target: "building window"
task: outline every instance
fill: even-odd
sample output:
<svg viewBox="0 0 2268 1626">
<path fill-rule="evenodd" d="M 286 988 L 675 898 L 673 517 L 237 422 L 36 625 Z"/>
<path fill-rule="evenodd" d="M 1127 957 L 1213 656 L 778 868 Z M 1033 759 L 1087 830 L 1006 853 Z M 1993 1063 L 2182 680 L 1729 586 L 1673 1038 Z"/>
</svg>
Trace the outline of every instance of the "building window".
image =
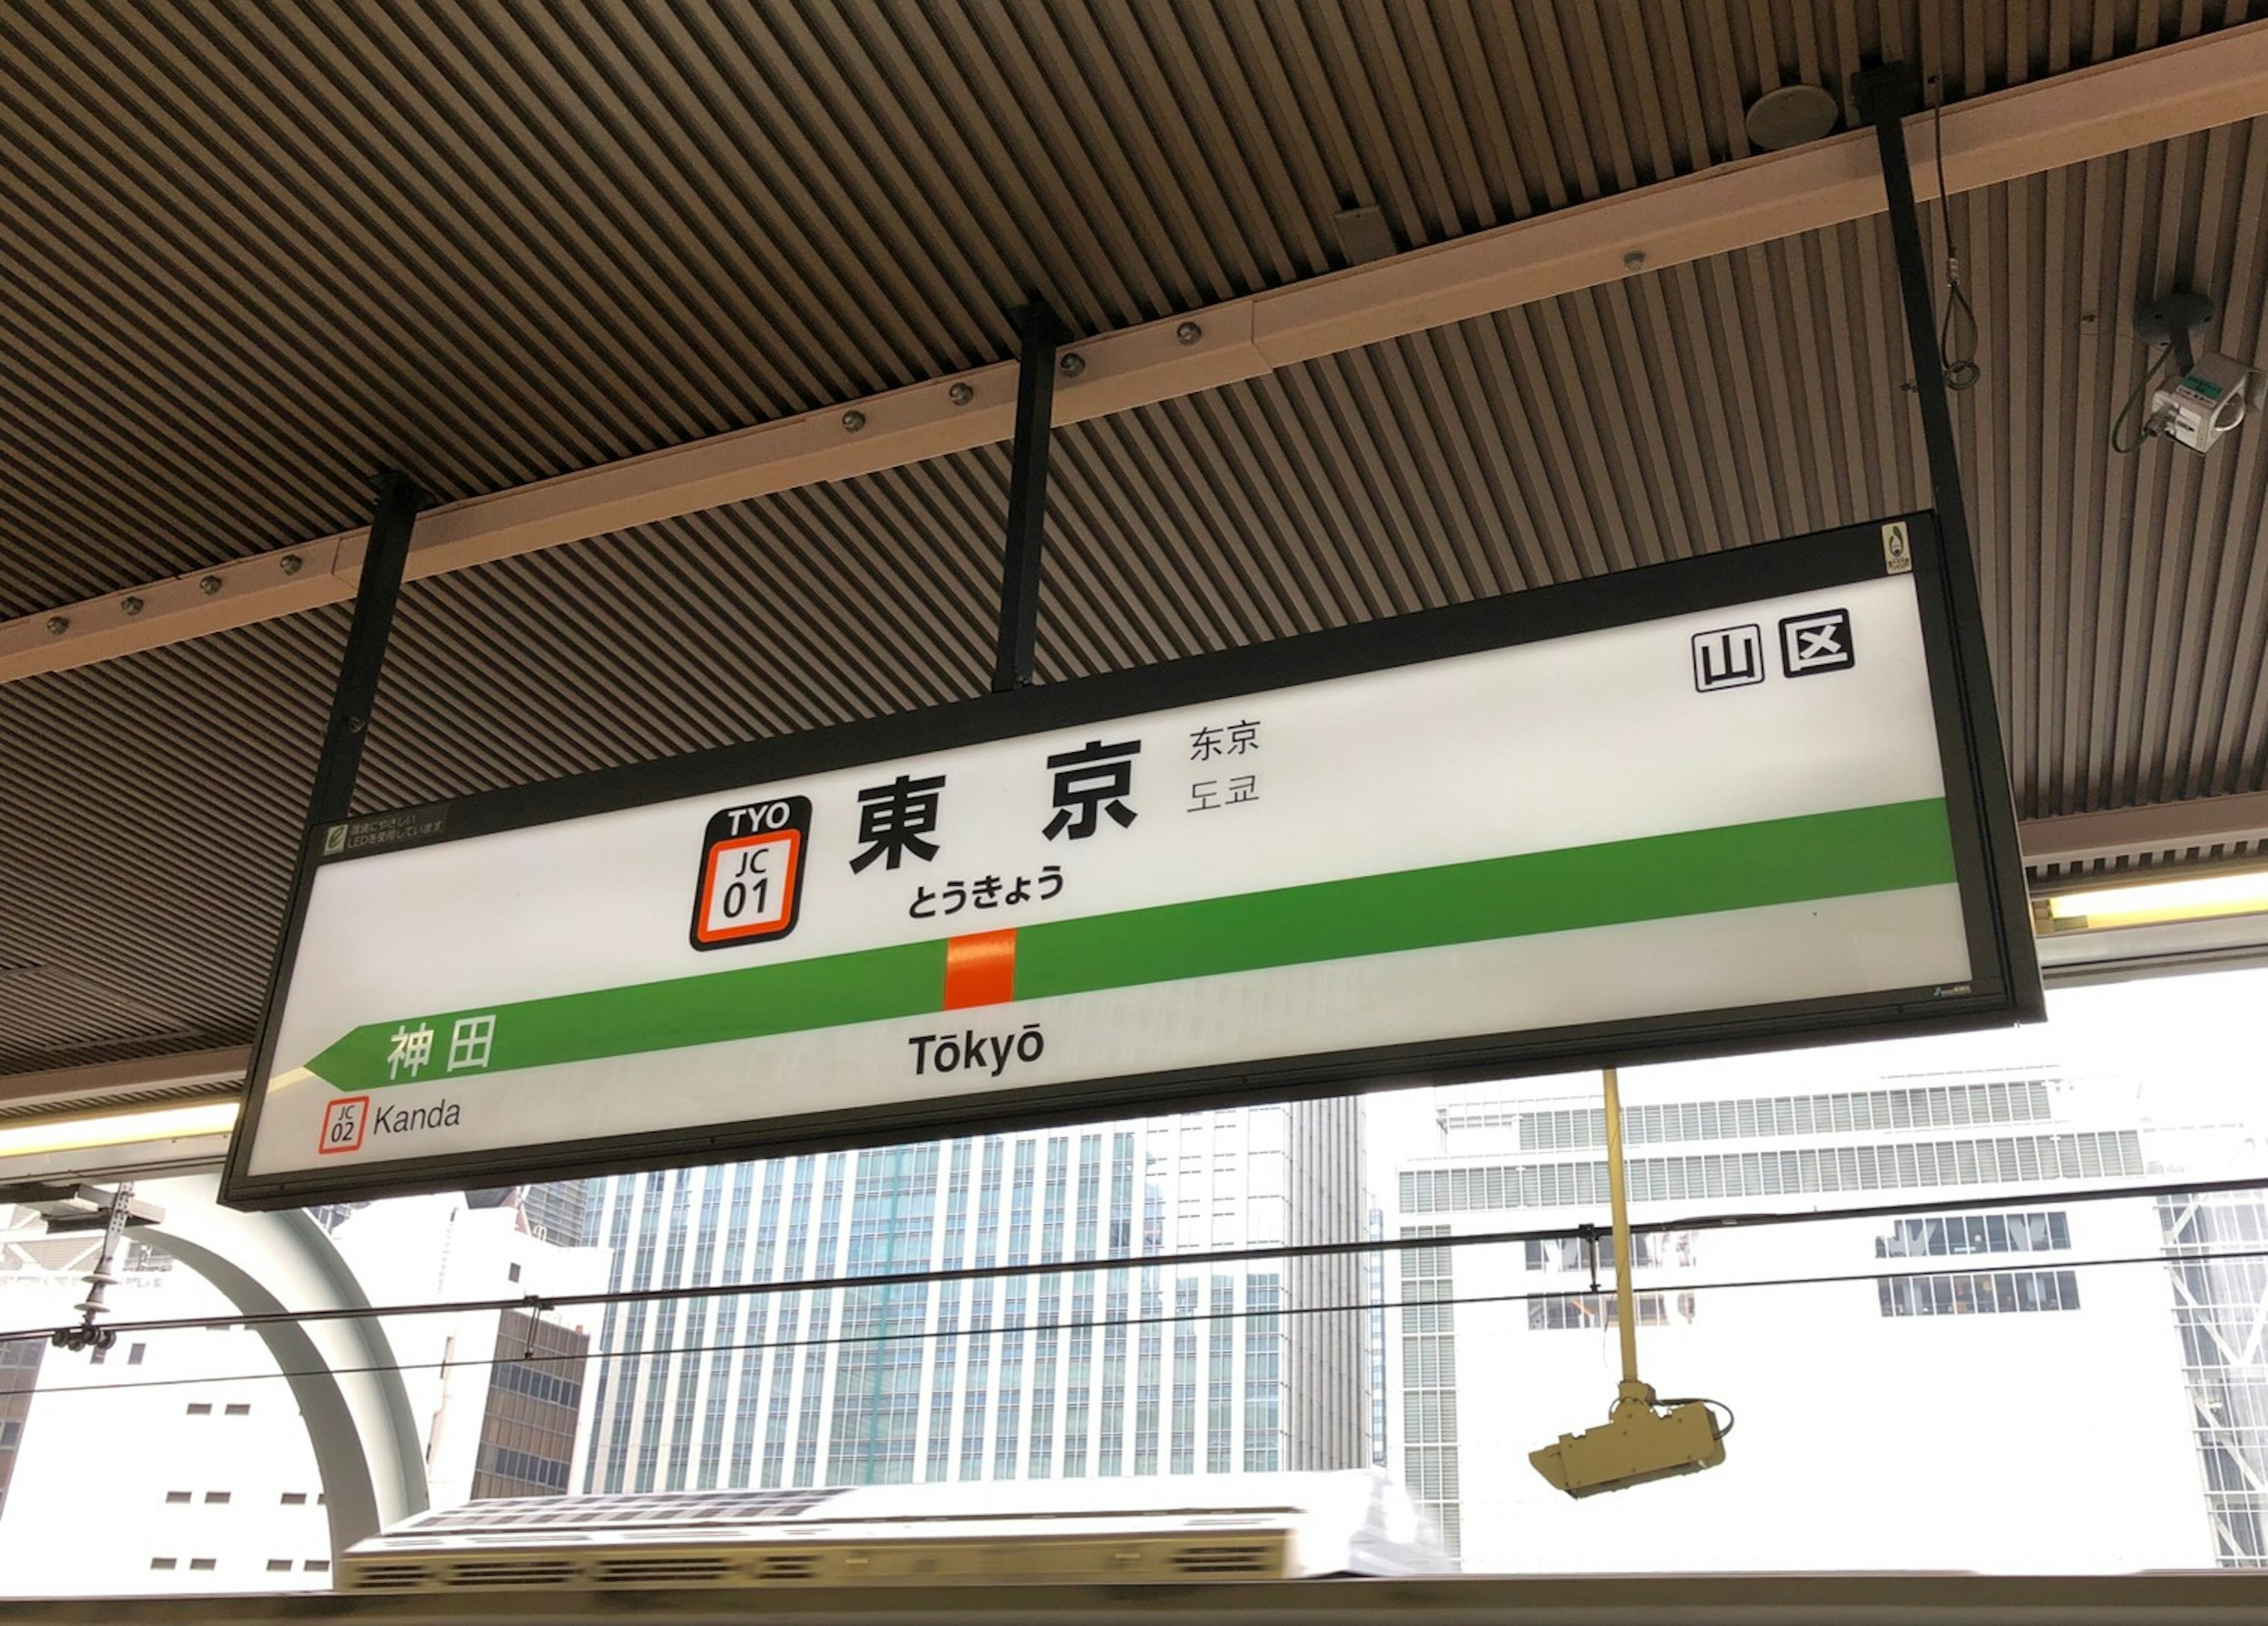
<svg viewBox="0 0 2268 1626">
<path fill-rule="evenodd" d="M 329 1559 L 309 1559 L 303 1562 L 302 1568 L 306 1572 L 328 1572 L 331 1567 Z"/>
<path fill-rule="evenodd" d="M 189 1569 L 194 1571 L 210 1571 L 215 1570 L 217 1561 L 211 1557 L 202 1557 L 190 1559 Z"/>
<path fill-rule="evenodd" d="M 136 1343 L 129 1346 L 128 1363 L 130 1366 L 143 1365 L 146 1350 L 146 1343 Z"/>
<path fill-rule="evenodd" d="M 516 1284 L 521 1280 L 521 1267 L 517 1262 L 508 1264 L 508 1279 L 512 1282 Z"/>
<path fill-rule="evenodd" d="M 183 1505 L 190 1503 L 193 1498 L 193 1492 L 183 1490 L 166 1492 L 165 1501 L 168 1505 Z"/>
<path fill-rule="evenodd" d="M 308 1500 L 307 1492 L 283 1492 L 281 1497 L 281 1505 L 305 1505 Z"/>
<path fill-rule="evenodd" d="M 191 1416 L 209 1416 L 212 1414 L 213 1408 L 210 1402 L 189 1402 L 186 1408 L 186 1414 Z"/>
<path fill-rule="evenodd" d="M 1400 1330 L 1403 1336 L 1405 1426 L 1403 1478 L 1411 1496 L 1440 1527 L 1448 1553 L 1454 1557 L 1460 1554 L 1461 1491 L 1457 1474 L 1457 1385 L 1455 1359 L 1453 1249 L 1445 1247 L 1403 1249 L 1400 1255 Z M 1409 1226 L 1402 1231 L 1404 1238 L 1447 1237 L 1446 1226 Z"/>
<path fill-rule="evenodd" d="M 224 1490 L 206 1492 L 203 1499 L 207 1505 L 226 1505 L 231 1502 L 232 1493 Z"/>
<path fill-rule="evenodd" d="M 2140 1175 L 2145 1172 L 2137 1130 L 1987 1137 L 1642 1157 L 1629 1160 L 1629 1192 L 1632 1202 L 1664 1202 L 2055 1181 Z M 1608 1200 L 1604 1161 L 1524 1162 L 1493 1159 L 1452 1167 L 1400 1173 L 1399 1186 L 1403 1211 L 1411 1214 L 1603 1205 Z"/>
<path fill-rule="evenodd" d="M 1533 1300 L 1528 1303 L 1528 1321 L 1531 1330 L 1565 1330 L 1619 1326 L 1619 1300 L 1616 1295 L 1579 1294 Z M 1662 1293 L 1647 1292 L 1636 1295 L 1638 1325 L 1645 1328 L 1666 1325 L 1668 1319 Z M 1692 1320 L 1689 1310 L 1685 1320 Z"/>
<path fill-rule="evenodd" d="M 2071 1246 L 2066 1213 L 2060 1210 L 1987 1214 L 1924 1216 L 1900 1220 L 1889 1234 L 1876 1238 L 1875 1254 L 1878 1258 L 1924 1257 L 2032 1252 L 2067 1251 Z"/>
<path fill-rule="evenodd" d="M 150 1562 L 150 1568 L 153 1571 L 174 1571 L 179 1561 L 173 1557 L 152 1557 Z"/>
<path fill-rule="evenodd" d="M 293 1562 L 287 1558 L 272 1558 L 267 1561 L 266 1569 L 269 1572 L 288 1572 L 293 1569 Z"/>
<path fill-rule="evenodd" d="M 225 1408 L 225 1415 L 232 1416 L 247 1416 L 251 1409 L 250 1404 L 246 1402 L 227 1403 Z"/>
<path fill-rule="evenodd" d="M 2064 1270 L 1998 1272 L 1877 1278 L 1880 1312 L 1886 1318 L 2075 1311 L 2081 1307 L 2075 1271 Z"/>
</svg>

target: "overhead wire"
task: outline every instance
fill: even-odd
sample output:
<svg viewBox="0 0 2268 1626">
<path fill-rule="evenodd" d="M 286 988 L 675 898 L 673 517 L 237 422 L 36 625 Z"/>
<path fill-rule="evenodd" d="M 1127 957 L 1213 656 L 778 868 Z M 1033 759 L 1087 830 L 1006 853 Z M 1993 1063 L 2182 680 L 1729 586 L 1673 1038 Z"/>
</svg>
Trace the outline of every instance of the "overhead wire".
<svg viewBox="0 0 2268 1626">
<path fill-rule="evenodd" d="M 1560 1287 L 1525 1291 L 1308 1306 L 1278 1306 L 1017 1324 L 699 1343 L 612 1351 L 541 1352 L 269 1372 L 149 1379 L 36 1390 L 39 1394 L 82 1394 L 326 1377 L 452 1371 L 482 1366 L 599 1361 L 615 1362 L 767 1350 L 790 1351 L 1057 1333 L 1234 1322 L 1275 1317 L 1363 1314 L 1425 1307 L 1524 1304 L 1594 1295 Z M 1688 1283 L 1673 1279 L 1651 1280 L 1636 1291 L 1685 1294 L 1850 1284 L 1952 1275 L 1984 1275 L 2268 1259 L 2268 1246 L 2243 1248 L 2169 1251 L 2080 1260 L 2061 1257 L 2053 1252 L 1933 1255 L 1929 1263 L 1913 1267 Z M 1168 1257 L 1127 1262 L 1162 1269 L 1174 1262 Z M 841 1291 L 794 1283 L 794 1291 Z M 1457 1239 L 1423 1239 L 1421 1245 L 1440 1246 Z M 1049 1274 L 1080 1274 L 1057 1265 Z M 853 1278 L 850 1286 L 872 1285 L 871 1281 Z"/>
<path fill-rule="evenodd" d="M 1403 1237 L 938 1268 L 784 1281 L 726 1283 L 390 1305 L 102 1321 L 119 1334 L 202 1328 L 219 1329 L 343 1321 L 372 1321 L 490 1310 L 555 1311 L 575 1307 L 664 1303 L 729 1297 L 771 1297 L 786 1293 L 1076 1275 L 1133 1268 L 1306 1261 L 1424 1249 L 1578 1240 L 1600 1228 L 1595 1221 L 1561 1222 L 1549 1226 L 1477 1232 L 1451 1237 Z M 2268 1175 L 2254 1174 L 2214 1180 L 2173 1180 L 2068 1189 L 2039 1189 L 1995 1196 L 1955 1196 L 1944 1193 L 1900 1201 L 1820 1209 L 1699 1214 L 1647 1220 L 1631 1225 L 1633 1234 L 1695 1232 L 2030 1207 L 2048 1197 L 2058 1204 L 2268 1189 Z M 80 1324 L 0 1329 L 0 1343 L 48 1336 Z"/>
</svg>

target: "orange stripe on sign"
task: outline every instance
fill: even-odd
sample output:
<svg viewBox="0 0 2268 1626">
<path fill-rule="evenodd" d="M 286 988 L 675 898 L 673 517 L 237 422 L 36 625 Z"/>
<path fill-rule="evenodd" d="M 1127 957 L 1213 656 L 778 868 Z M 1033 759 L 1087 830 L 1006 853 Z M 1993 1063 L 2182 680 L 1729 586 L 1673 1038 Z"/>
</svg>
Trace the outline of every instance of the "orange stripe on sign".
<svg viewBox="0 0 2268 1626">
<path fill-rule="evenodd" d="M 948 938 L 946 944 L 943 1009 L 952 1010 L 1011 1002 L 1014 996 L 1016 931 L 1009 929 Z"/>
</svg>

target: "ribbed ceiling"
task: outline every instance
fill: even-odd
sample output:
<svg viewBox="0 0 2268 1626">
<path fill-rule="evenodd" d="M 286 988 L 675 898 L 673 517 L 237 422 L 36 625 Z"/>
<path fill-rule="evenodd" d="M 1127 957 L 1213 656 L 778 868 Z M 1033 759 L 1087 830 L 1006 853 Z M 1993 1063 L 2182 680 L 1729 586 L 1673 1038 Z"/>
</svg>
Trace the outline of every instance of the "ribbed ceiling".
<svg viewBox="0 0 2268 1626">
<path fill-rule="evenodd" d="M 1077 333 L 1098 332 L 1337 268 L 1339 211 L 1372 206 L 1406 249 L 1749 155 L 1742 110 L 1761 91 L 1795 80 L 1840 88 L 1865 54 L 1916 60 L 1955 99 L 2243 19 L 2245 3 L 1837 4 L 1448 0 L 1257 5 L 1100 0 L 780 0 L 573 6 L 261 0 L 188 8 L 109 0 L 33 0 L 0 8 L 0 212 L 8 223 L 0 287 L 0 618 L 350 527 L 365 518 L 371 471 L 399 463 L 443 500 L 504 488 L 1008 356 L 1007 309 L 1042 292 Z"/>
<path fill-rule="evenodd" d="M 1336 213 L 1375 205 L 1404 248 L 1746 154 L 1739 110 L 1760 89 L 1797 78 L 1837 85 L 1864 50 L 1916 55 L 1962 96 L 2242 19 L 2244 6 L 1884 6 L 1878 36 L 1848 6 L 978 4 L 236 7 L 195 13 L 100 4 L 0 8 L 1 207 L 0 614 L 16 614 L 358 523 L 375 467 L 400 462 L 444 497 L 490 490 L 1008 355 L 1005 308 L 1042 291 L 1081 332 L 1112 327 L 1341 265 Z M 1039 665 L 1047 681 L 1619 570 L 1924 505 L 1927 497 L 1885 230 L 1876 220 L 1663 271 L 1058 431 Z M 2191 280 L 2222 302 L 2215 347 L 2257 357 L 2268 306 L 2268 124 L 2233 128 L 1955 199 L 1952 223 L 1982 333 L 1983 383 L 1955 401 L 2020 810 L 2029 817 L 2268 788 L 2268 437 L 2250 430 L 2203 460 L 2161 444 L 2114 457 L 2106 432 L 2141 358 L 2124 326 L 2137 294 Z M 993 447 L 418 582 L 407 588 L 358 801 L 387 807 L 932 703 L 980 691 L 989 671 L 1007 455 Z M 0 1072 L 201 1048 L 250 1036 L 347 614 L 335 608 L 0 688 Z"/>
</svg>

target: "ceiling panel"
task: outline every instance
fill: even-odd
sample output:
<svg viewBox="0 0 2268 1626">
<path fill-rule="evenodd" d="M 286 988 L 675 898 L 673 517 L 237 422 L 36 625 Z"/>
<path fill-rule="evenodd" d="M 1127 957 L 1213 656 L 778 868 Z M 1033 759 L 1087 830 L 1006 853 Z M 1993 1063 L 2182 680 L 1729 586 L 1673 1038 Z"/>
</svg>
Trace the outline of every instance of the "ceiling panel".
<svg viewBox="0 0 2268 1626">
<path fill-rule="evenodd" d="M 1375 207 L 1395 246 L 1410 248 L 1748 155 L 1741 111 L 1761 91 L 1796 80 L 1838 87 L 1867 53 L 1913 57 L 1958 99 L 2243 19 L 2244 1 L 1840 4 L 1832 1 L 1327 0 L 1291 7 L 1066 0 L 781 0 L 593 6 L 275 0 L 188 9 L 110 0 L 30 0 L 0 9 L 0 202 L 11 228 L 1 247 L 0 618 L 349 528 L 366 519 L 371 474 L 403 466 L 443 500 L 494 490 L 1007 357 L 1010 308 L 1041 292 L 1084 335 L 1310 276 L 1345 263 L 1339 212 Z"/>
<path fill-rule="evenodd" d="M 0 9 L 0 77 L 1 332 L 0 614 L 357 523 L 380 463 L 403 462 L 445 497 L 504 486 L 1007 354 L 1004 308 L 1038 289 L 1092 332 L 1340 264 L 1335 213 L 1374 205 L 1404 248 L 1740 155 L 1739 108 L 1769 84 L 1839 77 L 1863 50 L 1916 53 L 1968 94 L 2240 19 L 2243 7 L 1343 4 L 1270 7 L 965 4 L 431 8 L 373 2 L 343 9 L 246 4 L 188 38 L 179 13 L 104 3 Z M 1868 220 L 1436 330 L 1058 433 L 1038 672 L 1048 681 L 1620 570 L 1911 509 L 1928 500 L 1885 230 Z M 2256 427 L 2203 460 L 2161 443 L 2114 454 L 2108 427 L 2143 357 L 2124 327 L 2136 296 L 2190 280 L 2222 304 L 2213 344 L 2257 361 L 2268 306 L 2268 124 L 2230 128 L 1956 199 L 1951 215 L 1984 376 L 1955 402 L 2020 811 L 2036 817 L 2268 788 L 2268 438 Z M 420 581 L 407 587 L 357 805 L 388 807 L 935 703 L 982 691 L 989 673 L 1007 453 L 998 446 Z M 0 1072 L 242 1042 L 254 1019 L 347 613 L 341 607 L 0 688 Z M 2124 868 L 2231 855 L 2200 851 L 2117 859 Z"/>
<path fill-rule="evenodd" d="M 0 688 L 0 1072 L 29 1071 L 242 1042 L 255 1019 L 284 903 L 347 615 L 333 609 Z"/>
</svg>

